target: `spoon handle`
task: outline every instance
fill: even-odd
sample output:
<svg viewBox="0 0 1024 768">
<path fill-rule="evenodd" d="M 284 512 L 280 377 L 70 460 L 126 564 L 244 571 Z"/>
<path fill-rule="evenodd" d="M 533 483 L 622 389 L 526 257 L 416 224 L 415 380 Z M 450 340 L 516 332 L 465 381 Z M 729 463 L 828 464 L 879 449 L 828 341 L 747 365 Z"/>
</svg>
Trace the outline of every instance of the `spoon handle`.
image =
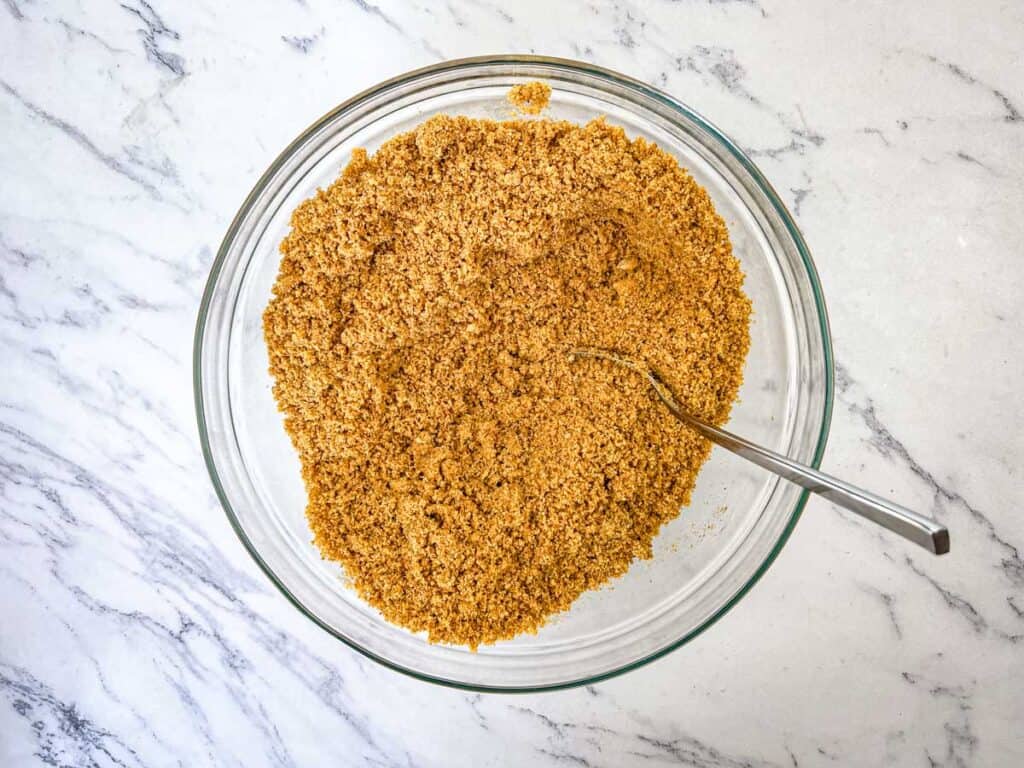
<svg viewBox="0 0 1024 768">
<path fill-rule="evenodd" d="M 892 531 L 938 555 L 949 552 L 949 533 L 947 528 L 930 519 L 902 506 L 797 462 L 724 430 L 701 421 L 679 408 L 665 386 L 653 372 L 647 371 L 648 378 L 658 396 L 675 417 L 714 443 L 832 502 Z"/>
</svg>

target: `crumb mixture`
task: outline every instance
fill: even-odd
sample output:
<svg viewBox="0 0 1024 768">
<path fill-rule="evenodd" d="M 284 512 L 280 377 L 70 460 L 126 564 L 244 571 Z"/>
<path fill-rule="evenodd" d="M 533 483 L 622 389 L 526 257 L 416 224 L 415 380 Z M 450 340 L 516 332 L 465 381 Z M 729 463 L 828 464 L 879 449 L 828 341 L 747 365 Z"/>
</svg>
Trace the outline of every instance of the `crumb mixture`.
<svg viewBox="0 0 1024 768">
<path fill-rule="evenodd" d="M 508 101 L 520 112 L 531 115 L 536 115 L 543 111 L 549 104 L 551 93 L 551 87 L 543 82 L 536 81 L 513 86 L 507 96 Z"/>
<path fill-rule="evenodd" d="M 358 149 L 336 183 L 297 207 L 264 323 L 276 398 L 301 461 L 311 527 L 322 556 L 341 563 L 359 593 L 389 620 L 442 642 L 475 646 L 535 630 L 585 592 L 625 572 L 634 558 L 650 558 L 652 538 L 686 503 L 711 445 L 675 421 L 636 374 L 606 361 L 569 358 L 568 349 L 581 346 L 608 348 L 645 361 L 660 373 L 684 406 L 714 424 L 725 421 L 737 392 L 748 344 L 750 307 L 724 225 L 706 193 L 668 153 L 598 119 L 584 126 L 544 120 L 498 122 L 440 115 L 387 142 L 372 156 Z"/>
</svg>

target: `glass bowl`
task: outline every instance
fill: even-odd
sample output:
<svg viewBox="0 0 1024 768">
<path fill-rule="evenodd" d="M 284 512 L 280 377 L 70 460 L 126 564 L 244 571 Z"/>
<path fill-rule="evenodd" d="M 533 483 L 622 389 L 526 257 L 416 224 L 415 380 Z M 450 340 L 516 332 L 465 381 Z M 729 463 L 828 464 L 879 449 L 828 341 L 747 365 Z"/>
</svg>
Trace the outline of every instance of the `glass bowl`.
<svg viewBox="0 0 1024 768">
<path fill-rule="evenodd" d="M 635 562 L 625 576 L 584 595 L 535 634 L 471 650 L 428 643 L 424 637 L 388 623 L 347 585 L 341 566 L 321 559 L 304 515 L 306 498 L 297 459 L 274 401 L 260 320 L 280 263 L 278 246 L 288 229 L 290 212 L 302 201 L 335 179 L 356 146 L 374 151 L 382 142 L 439 112 L 499 119 L 511 117 L 505 94 L 513 84 L 542 79 L 554 89 L 545 116 L 582 123 L 599 116 L 670 151 L 709 192 L 730 233 L 734 251 L 746 274 L 745 288 L 753 303 L 752 342 L 739 401 L 733 408 L 728 428 L 800 461 L 819 466 L 830 422 L 833 371 L 826 311 L 814 267 L 802 237 L 780 199 L 753 163 L 722 133 L 696 112 L 644 83 L 583 63 L 537 57 L 507 56 L 457 60 L 415 71 L 381 84 L 345 102 L 307 129 L 276 159 L 251 192 L 229 228 L 213 265 L 199 312 L 194 351 L 195 398 L 202 446 L 214 485 L 237 535 L 269 578 L 299 610 L 336 638 L 387 666 L 430 681 L 478 690 L 516 691 L 550 689 L 595 681 L 636 667 L 682 645 L 708 627 L 741 599 L 776 557 L 798 519 L 808 494 L 716 448 L 701 472 L 690 505 L 658 534 L 652 560 Z"/>
</svg>

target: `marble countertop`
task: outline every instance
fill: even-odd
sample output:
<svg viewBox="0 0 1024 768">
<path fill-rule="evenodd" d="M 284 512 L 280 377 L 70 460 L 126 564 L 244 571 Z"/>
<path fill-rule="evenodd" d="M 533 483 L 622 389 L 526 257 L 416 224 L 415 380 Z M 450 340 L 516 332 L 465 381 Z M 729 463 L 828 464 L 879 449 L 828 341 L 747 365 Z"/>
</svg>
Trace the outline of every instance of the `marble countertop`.
<svg viewBox="0 0 1024 768">
<path fill-rule="evenodd" d="M 0 759 L 3 766 L 398 765 L 628 766 L 1021 765 L 1024 761 L 1024 523 L 1021 511 L 1024 249 L 1024 5 L 991 0 L 921 4 L 722 0 L 652 3 L 332 0 L 172 3 L 162 0 L 92 3 L 4 0 L 0 5 Z M 378 667 L 332 639 L 297 613 L 267 582 L 236 539 L 214 496 L 199 449 L 191 387 L 192 331 L 201 290 L 221 234 L 254 181 L 285 144 L 334 104 L 386 77 L 442 59 L 497 52 L 528 52 L 585 59 L 650 82 L 705 113 L 748 150 L 792 207 L 815 256 L 830 308 L 837 363 L 837 401 L 825 467 L 944 520 L 952 532 L 952 554 L 937 559 L 816 499 L 780 558 L 740 606 L 686 647 L 645 668 L 594 686 L 544 695 L 476 695 L 425 684 Z"/>
</svg>

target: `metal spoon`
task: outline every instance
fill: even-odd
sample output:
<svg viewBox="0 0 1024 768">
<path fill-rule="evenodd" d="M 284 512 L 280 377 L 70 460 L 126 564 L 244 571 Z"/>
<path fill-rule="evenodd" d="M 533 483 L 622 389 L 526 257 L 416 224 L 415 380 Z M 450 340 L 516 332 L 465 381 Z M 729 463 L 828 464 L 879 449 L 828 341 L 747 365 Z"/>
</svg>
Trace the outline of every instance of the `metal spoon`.
<svg viewBox="0 0 1024 768">
<path fill-rule="evenodd" d="M 724 430 L 706 423 L 683 410 L 657 373 L 644 364 L 613 352 L 595 348 L 580 347 L 569 350 L 572 359 L 593 358 L 608 360 L 628 368 L 644 376 L 662 402 L 677 419 L 714 443 L 832 502 L 892 531 L 938 555 L 949 553 L 949 533 L 947 528 L 930 519 L 880 497 L 792 460 Z"/>
</svg>

